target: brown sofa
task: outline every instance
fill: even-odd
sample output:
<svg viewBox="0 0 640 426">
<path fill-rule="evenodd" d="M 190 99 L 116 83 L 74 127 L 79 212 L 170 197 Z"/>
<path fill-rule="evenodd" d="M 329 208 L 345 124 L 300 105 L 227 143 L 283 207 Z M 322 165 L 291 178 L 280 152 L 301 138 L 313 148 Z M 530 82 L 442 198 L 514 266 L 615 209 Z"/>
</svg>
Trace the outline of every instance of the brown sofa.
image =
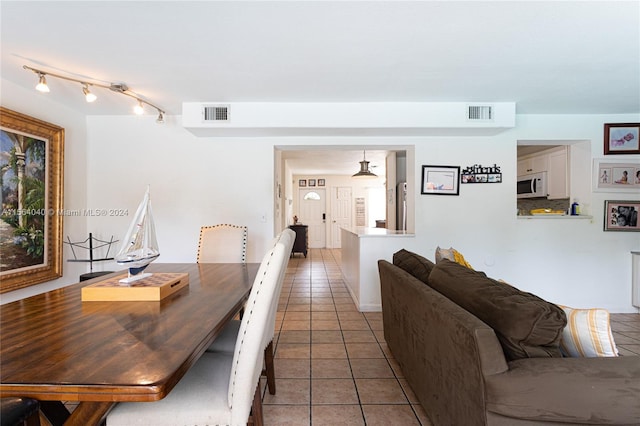
<svg viewBox="0 0 640 426">
<path fill-rule="evenodd" d="M 567 319 L 560 308 L 541 299 L 452 262 L 443 261 L 435 265 L 419 255 L 402 250 L 394 255 L 394 264 L 382 259 L 378 263 L 380 276 L 385 340 L 409 383 L 434 425 L 544 425 L 597 424 L 640 425 L 640 357 L 630 356 L 606 358 L 563 358 L 558 348 L 561 331 Z"/>
</svg>

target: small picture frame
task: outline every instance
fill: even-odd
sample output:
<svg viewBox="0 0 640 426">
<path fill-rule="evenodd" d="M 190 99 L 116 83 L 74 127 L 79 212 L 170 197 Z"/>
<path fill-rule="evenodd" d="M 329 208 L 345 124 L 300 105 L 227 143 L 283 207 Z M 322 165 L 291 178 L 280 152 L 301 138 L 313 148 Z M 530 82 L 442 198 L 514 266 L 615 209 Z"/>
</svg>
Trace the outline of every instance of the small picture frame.
<svg viewBox="0 0 640 426">
<path fill-rule="evenodd" d="M 605 200 L 604 223 L 604 231 L 640 232 L 640 224 L 638 221 L 638 215 L 640 211 L 640 201 Z"/>
<path fill-rule="evenodd" d="M 311 187 L 315 187 L 316 185 L 316 179 L 308 179 L 308 186 Z"/>
<path fill-rule="evenodd" d="M 604 155 L 635 154 L 640 154 L 640 123 L 608 123 L 604 125 Z"/>
<path fill-rule="evenodd" d="M 594 159 L 593 170 L 593 188 L 594 192 L 631 192 L 633 193 L 640 192 L 640 161 L 630 160 L 626 161 L 617 159 L 612 160 L 606 159 Z"/>
<path fill-rule="evenodd" d="M 422 175 L 421 194 L 446 195 L 459 195 L 460 173 L 460 166 L 422 165 Z"/>
<path fill-rule="evenodd" d="M 318 186 L 320 187 L 324 187 L 325 185 L 325 179 L 318 179 Z"/>
<path fill-rule="evenodd" d="M 307 185 L 307 180 L 305 179 L 299 179 L 299 187 L 306 187 Z"/>
</svg>

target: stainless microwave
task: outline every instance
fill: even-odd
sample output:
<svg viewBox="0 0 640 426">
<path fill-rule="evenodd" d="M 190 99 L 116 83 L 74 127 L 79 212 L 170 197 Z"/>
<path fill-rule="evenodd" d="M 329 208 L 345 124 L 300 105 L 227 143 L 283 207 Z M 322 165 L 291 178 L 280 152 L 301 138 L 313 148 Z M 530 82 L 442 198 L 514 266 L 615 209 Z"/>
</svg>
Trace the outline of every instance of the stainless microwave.
<svg viewBox="0 0 640 426">
<path fill-rule="evenodd" d="M 533 174 L 518 176 L 517 181 L 517 198 L 524 198 L 547 197 L 547 181 L 546 172 L 541 172 Z"/>
</svg>

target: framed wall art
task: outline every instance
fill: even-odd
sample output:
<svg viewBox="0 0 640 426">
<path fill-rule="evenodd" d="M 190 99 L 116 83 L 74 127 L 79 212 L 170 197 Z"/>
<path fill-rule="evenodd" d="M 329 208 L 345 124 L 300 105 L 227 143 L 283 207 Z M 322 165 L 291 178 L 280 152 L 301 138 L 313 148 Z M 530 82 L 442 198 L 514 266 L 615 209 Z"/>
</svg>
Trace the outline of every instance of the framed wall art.
<svg viewBox="0 0 640 426">
<path fill-rule="evenodd" d="M 308 186 L 311 187 L 315 187 L 316 185 L 316 179 L 309 179 L 308 182 Z"/>
<path fill-rule="evenodd" d="M 640 123 L 610 123 L 604 125 L 604 155 L 633 154 L 640 154 Z"/>
<path fill-rule="evenodd" d="M 0 219 L 2 228 L 1 239 L 0 294 L 62 277 L 62 246 L 64 129 L 60 127 L 8 109 L 0 107 L 0 169 L 3 175 L 0 184 L 2 209 Z"/>
<path fill-rule="evenodd" d="M 593 168 L 593 188 L 594 192 L 640 192 L 640 161 L 632 161 L 601 159 L 594 159 Z"/>
<path fill-rule="evenodd" d="M 299 184 L 298 182 L 299 187 L 306 187 L 307 185 L 307 180 L 305 179 L 299 179 Z"/>
<path fill-rule="evenodd" d="M 623 201 L 605 200 L 604 225 L 604 231 L 634 231 L 639 232 L 640 228 L 638 220 L 638 214 L 640 211 L 640 201 Z"/>
<path fill-rule="evenodd" d="M 325 179 L 321 178 L 322 179 L 318 179 L 318 186 L 323 187 L 325 186 Z"/>
<path fill-rule="evenodd" d="M 455 166 L 422 165 L 422 175 L 421 194 L 450 195 L 459 195 L 460 171 L 460 166 Z"/>
</svg>

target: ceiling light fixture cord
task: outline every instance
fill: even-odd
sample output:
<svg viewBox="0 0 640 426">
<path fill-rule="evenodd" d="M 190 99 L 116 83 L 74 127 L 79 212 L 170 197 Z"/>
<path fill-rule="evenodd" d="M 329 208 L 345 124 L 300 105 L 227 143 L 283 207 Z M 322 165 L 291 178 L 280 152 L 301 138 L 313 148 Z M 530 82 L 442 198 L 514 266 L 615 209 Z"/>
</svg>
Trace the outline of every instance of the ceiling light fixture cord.
<svg viewBox="0 0 640 426">
<path fill-rule="evenodd" d="M 103 88 L 132 98 L 138 101 L 135 107 L 137 113 L 142 113 L 143 103 L 157 110 L 158 116 L 156 123 L 164 123 L 164 119 L 165 111 L 161 108 L 146 100 L 129 90 L 125 84 L 117 83 L 110 83 L 109 85 L 81 80 L 49 72 L 23 65 L 23 68 L 31 71 L 38 75 L 39 81 L 36 89 L 42 92 L 49 92 L 45 76 L 49 76 L 78 83 L 82 85 L 82 89 L 87 102 L 94 102 L 97 98 L 93 93 L 89 91 L 89 86 L 93 86 Z"/>
</svg>

